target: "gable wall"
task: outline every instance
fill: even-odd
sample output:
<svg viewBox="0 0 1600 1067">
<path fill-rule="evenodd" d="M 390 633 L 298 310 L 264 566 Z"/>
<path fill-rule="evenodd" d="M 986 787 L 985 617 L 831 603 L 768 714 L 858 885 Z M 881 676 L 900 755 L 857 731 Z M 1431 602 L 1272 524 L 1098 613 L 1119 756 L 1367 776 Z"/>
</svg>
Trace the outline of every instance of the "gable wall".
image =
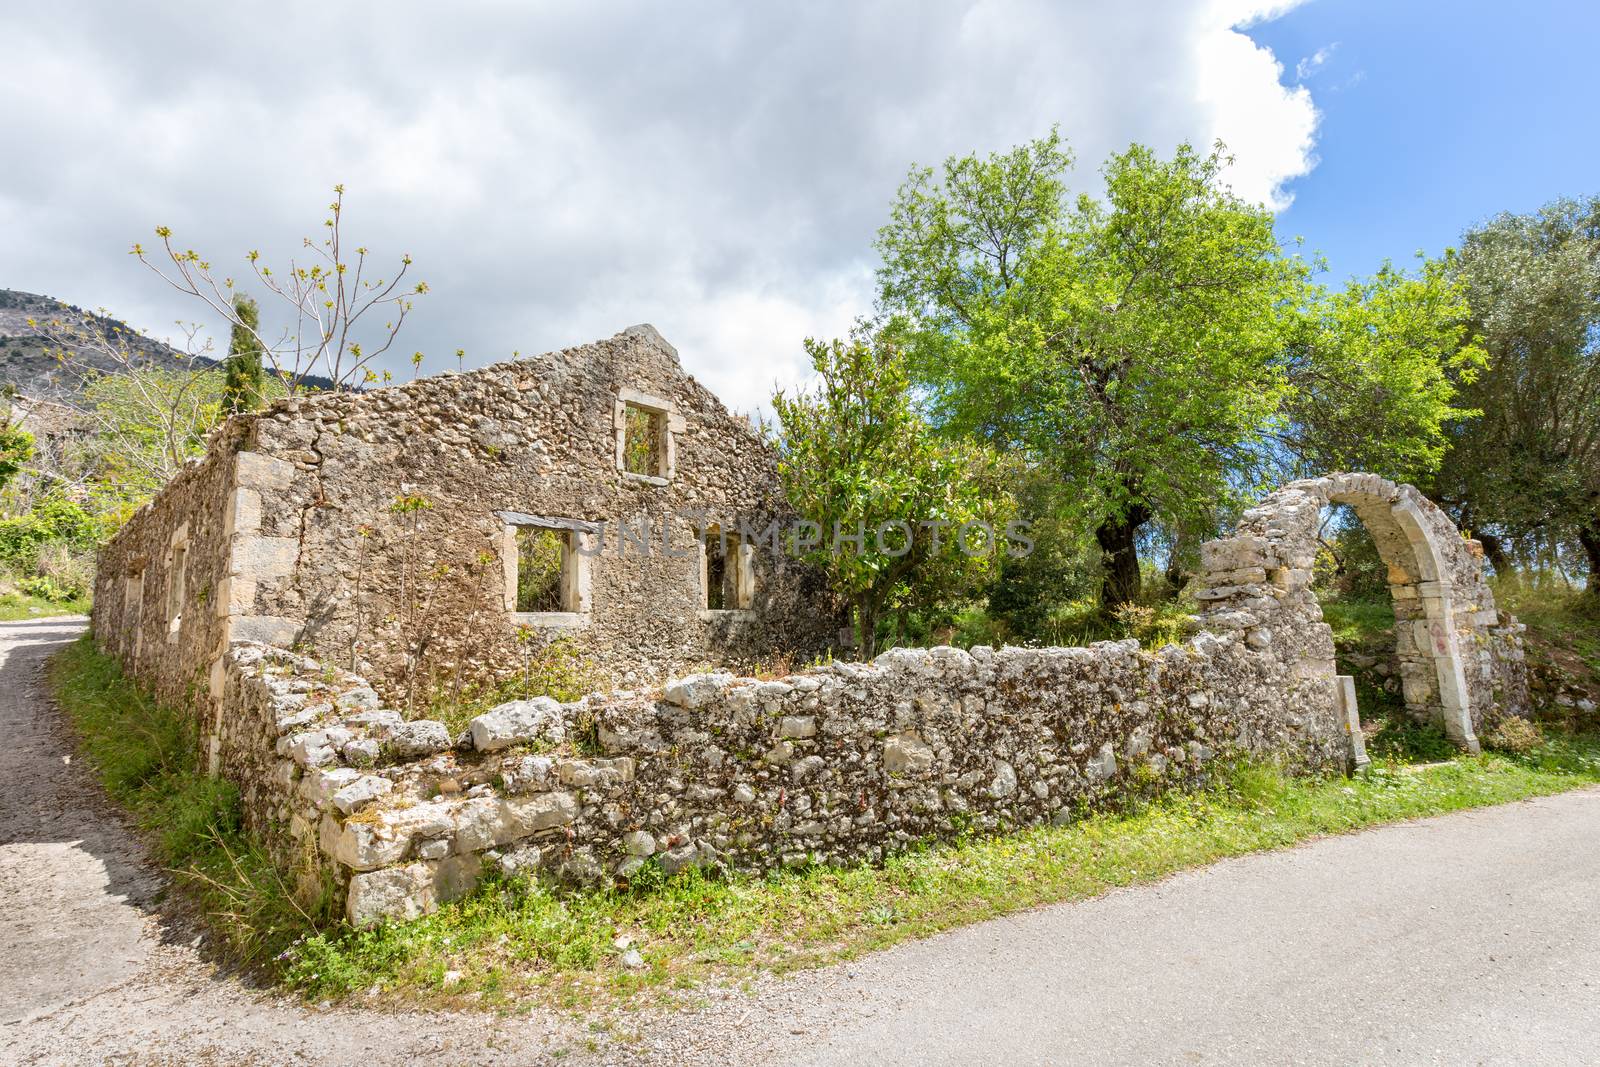
<svg viewBox="0 0 1600 1067">
<path fill-rule="evenodd" d="M 459 676 L 470 680 L 515 670 L 558 638 L 603 667 L 609 683 L 642 684 L 700 664 L 747 663 L 782 649 L 804 656 L 821 650 L 838 630 L 817 577 L 791 560 L 758 552 L 755 610 L 752 615 L 701 617 L 700 558 L 687 512 L 699 510 L 735 525 L 742 516 L 758 529 L 787 515 L 772 451 L 748 425 L 680 369 L 675 352 L 648 327 L 638 327 L 597 344 L 362 394 L 326 395 L 283 402 L 257 420 L 250 448 L 291 474 L 284 487 L 262 498 L 262 538 L 292 540 L 293 566 L 255 582 L 248 613 L 261 621 L 249 638 L 302 647 L 330 663 L 359 670 L 397 704 L 417 706 Z M 587 562 L 591 613 L 582 628 L 523 628 L 506 608 L 508 546 L 500 511 L 607 524 L 601 551 Z M 664 486 L 627 477 L 617 468 L 614 411 L 624 390 L 669 400 L 675 410 L 674 477 Z M 649 520 L 651 554 L 619 544 L 619 521 Z M 677 559 L 662 552 L 664 520 L 669 541 Z"/>
</svg>

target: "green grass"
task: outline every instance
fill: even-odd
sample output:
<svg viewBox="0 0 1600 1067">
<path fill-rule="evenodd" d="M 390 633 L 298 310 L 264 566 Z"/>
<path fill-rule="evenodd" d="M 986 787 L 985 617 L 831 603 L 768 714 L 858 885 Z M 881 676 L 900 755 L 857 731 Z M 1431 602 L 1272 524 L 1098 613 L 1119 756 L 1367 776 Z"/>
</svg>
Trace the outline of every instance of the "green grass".
<svg viewBox="0 0 1600 1067">
<path fill-rule="evenodd" d="M 90 601 L 86 596 L 62 601 L 51 600 L 20 592 L 0 592 L 0 621 L 16 621 L 53 616 L 87 614 L 90 608 Z"/>
<path fill-rule="evenodd" d="M 1512 586 L 1502 580 L 1494 586 L 1497 603 L 1526 623 L 1534 636 L 1570 652 L 1582 660 L 1593 673 L 1600 674 L 1600 597 L 1575 590 Z"/>
<path fill-rule="evenodd" d="M 1070 826 L 930 846 L 894 857 L 882 867 L 812 868 L 759 878 L 691 873 L 668 881 L 654 871 L 629 889 L 563 890 L 525 880 L 491 879 L 474 894 L 422 919 L 356 931 L 295 909 L 263 853 L 239 831 L 237 799 L 231 788 L 197 773 L 188 719 L 153 705 L 84 640 L 53 661 L 56 688 L 111 796 L 128 807 L 162 862 L 177 871 L 184 896 L 208 915 L 237 959 L 262 965 L 276 980 L 308 997 L 335 999 L 379 989 L 382 1000 L 503 1006 L 532 1001 L 584 1007 L 613 1004 L 698 984 L 827 963 L 956 926 L 1047 903 L 1080 899 L 1224 858 L 1386 822 L 1548 794 L 1600 781 L 1600 739 L 1553 739 L 1528 755 L 1463 758 L 1424 772 L 1383 764 L 1361 778 L 1293 779 L 1261 764 L 1218 767 L 1210 788 L 1084 819 Z M 621 942 L 641 952 L 646 967 L 626 969 Z"/>
<path fill-rule="evenodd" d="M 1321 605 L 1324 621 L 1331 627 L 1336 645 L 1343 647 L 1363 644 L 1377 639 L 1393 628 L 1395 621 L 1393 605 L 1386 593 L 1381 598 L 1365 599 L 1340 599 L 1329 596 L 1322 597 Z"/>
<path fill-rule="evenodd" d="M 1289 779 L 1270 766 L 1242 765 L 1224 769 L 1210 789 L 1196 794 L 1173 794 L 1134 811 L 1096 816 L 1070 826 L 931 847 L 895 857 L 882 868 L 813 869 L 761 878 L 686 876 L 637 889 L 564 892 L 524 881 L 499 881 L 425 919 L 356 933 L 337 931 L 318 935 L 291 949 L 285 979 L 308 995 L 334 998 L 377 987 L 392 994 L 503 1003 L 525 997 L 579 1004 L 659 989 L 817 965 L 1040 904 L 1079 899 L 1217 860 L 1386 822 L 1548 794 L 1600 781 L 1600 740 L 1550 741 L 1535 756 L 1464 758 L 1420 773 L 1385 764 L 1357 779 Z M 629 935 L 648 965 L 638 972 L 622 968 L 616 941 Z"/>
</svg>

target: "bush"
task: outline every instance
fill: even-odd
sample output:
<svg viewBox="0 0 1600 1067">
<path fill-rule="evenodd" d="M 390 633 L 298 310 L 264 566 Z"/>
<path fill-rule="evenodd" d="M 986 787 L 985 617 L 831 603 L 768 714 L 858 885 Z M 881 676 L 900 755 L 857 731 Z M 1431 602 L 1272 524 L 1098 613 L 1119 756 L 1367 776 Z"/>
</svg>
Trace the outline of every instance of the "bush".
<svg viewBox="0 0 1600 1067">
<path fill-rule="evenodd" d="M 609 683 L 593 661 L 582 653 L 570 639 L 560 638 L 540 648 L 534 645 L 532 631 L 525 630 L 523 638 L 523 664 L 515 674 L 473 679 L 458 675 L 436 683 L 427 706 L 426 716 L 441 721 L 454 733 L 463 730 L 472 718 L 502 703 L 545 696 L 568 703 Z"/>
<path fill-rule="evenodd" d="M 1495 725 L 1482 739 L 1485 747 L 1516 755 L 1527 755 L 1541 748 L 1545 742 L 1541 729 L 1528 719 L 1517 716 L 1508 716 Z"/>
<path fill-rule="evenodd" d="M 87 596 L 92 588 L 94 569 L 94 552 L 101 539 L 110 532 L 105 523 L 75 502 L 52 496 L 40 502 L 28 513 L 0 520 L 0 567 L 22 591 L 32 596 L 58 602 L 76 600 Z"/>
</svg>

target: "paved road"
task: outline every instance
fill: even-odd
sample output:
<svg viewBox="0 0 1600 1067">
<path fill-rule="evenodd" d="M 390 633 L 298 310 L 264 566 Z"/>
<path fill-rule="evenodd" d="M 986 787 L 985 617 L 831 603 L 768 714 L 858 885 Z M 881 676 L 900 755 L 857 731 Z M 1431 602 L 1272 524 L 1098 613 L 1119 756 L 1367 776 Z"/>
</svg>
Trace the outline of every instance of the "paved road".
<svg viewBox="0 0 1600 1067">
<path fill-rule="evenodd" d="M 696 991 L 692 1011 L 636 1011 L 613 1019 L 613 1039 L 588 1033 L 580 1020 L 536 1010 L 515 1017 L 313 1009 L 255 991 L 211 966 L 193 930 L 158 904 L 162 883 L 98 794 L 35 686 L 41 659 L 80 631 L 79 621 L 49 620 L 0 627 L 0 1063 L 513 1064 L 611 1062 L 759 1064 L 1388 1063 L 1597 1063 L 1600 1048 L 1600 790 L 1384 828 L 1233 861 L 1083 903 L 1047 908 L 897 948 L 862 961 L 736 990 Z"/>
<path fill-rule="evenodd" d="M 794 1028 L 815 1024 L 824 1033 L 809 1041 L 792 1035 L 769 1045 L 776 1060 L 797 1064 L 878 1065 L 1140 1063 L 1213 1064 L 1309 1063 L 1600 1064 L 1600 791 L 1588 791 L 1395 826 L 1223 864 L 1080 904 L 1047 908 L 894 950 L 857 966 L 849 984 L 825 977 Z M 846 1011 L 825 1022 L 831 1004 Z"/>
</svg>

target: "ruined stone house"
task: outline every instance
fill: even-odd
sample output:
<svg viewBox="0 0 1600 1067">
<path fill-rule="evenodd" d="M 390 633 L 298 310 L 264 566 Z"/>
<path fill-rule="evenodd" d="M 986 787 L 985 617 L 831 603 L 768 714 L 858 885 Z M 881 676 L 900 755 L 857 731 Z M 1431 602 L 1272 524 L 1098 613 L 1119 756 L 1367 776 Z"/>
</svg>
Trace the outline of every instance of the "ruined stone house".
<svg viewBox="0 0 1600 1067">
<path fill-rule="evenodd" d="M 749 664 L 777 653 L 815 655 L 838 630 L 814 574 L 771 548 L 771 524 L 788 522 L 773 451 L 745 419 L 735 416 L 681 368 L 675 350 L 648 325 L 593 344 L 369 392 L 315 394 L 279 401 L 260 414 L 230 418 L 206 453 L 134 517 L 100 556 L 94 627 L 164 699 L 183 699 L 217 685 L 228 645 L 247 640 L 300 650 L 368 677 L 389 700 L 414 707 L 538 662 L 554 641 L 603 672 L 594 684 L 660 682 L 669 672 L 699 665 Z"/>
<path fill-rule="evenodd" d="M 787 519 L 771 449 L 682 371 L 671 348 L 646 326 L 589 346 L 373 392 L 305 397 L 226 423 L 204 459 L 183 471 L 102 553 L 94 607 L 95 637 L 165 699 L 194 707 L 211 769 L 239 783 L 244 818 L 309 897 L 332 890 L 351 922 L 418 915 L 469 889 L 485 870 L 542 871 L 575 881 L 627 880 L 651 863 L 670 873 L 691 865 L 761 871 L 819 862 L 873 861 L 927 839 L 1060 822 L 1124 792 L 1196 786 L 1218 756 L 1264 756 L 1304 768 L 1356 768 L 1364 759 L 1353 687 L 1336 673 L 1331 635 L 1311 586 L 1319 515 L 1328 504 L 1350 504 L 1388 563 L 1401 679 L 1408 708 L 1472 751 L 1482 730 L 1528 705 L 1518 623 L 1495 606 L 1478 548 L 1414 488 L 1357 473 L 1292 482 L 1245 513 L 1233 533 L 1204 545 L 1193 636 L 1152 652 L 1129 640 L 1076 648 L 893 649 L 870 663 L 832 662 L 760 678 L 704 669 L 652 685 L 687 668 L 821 649 L 837 626 L 813 573 L 756 544 L 771 521 Z M 509 700 L 450 730 L 428 710 L 441 685 L 512 670 L 557 640 L 594 656 L 629 686 L 567 699 Z"/>
</svg>

